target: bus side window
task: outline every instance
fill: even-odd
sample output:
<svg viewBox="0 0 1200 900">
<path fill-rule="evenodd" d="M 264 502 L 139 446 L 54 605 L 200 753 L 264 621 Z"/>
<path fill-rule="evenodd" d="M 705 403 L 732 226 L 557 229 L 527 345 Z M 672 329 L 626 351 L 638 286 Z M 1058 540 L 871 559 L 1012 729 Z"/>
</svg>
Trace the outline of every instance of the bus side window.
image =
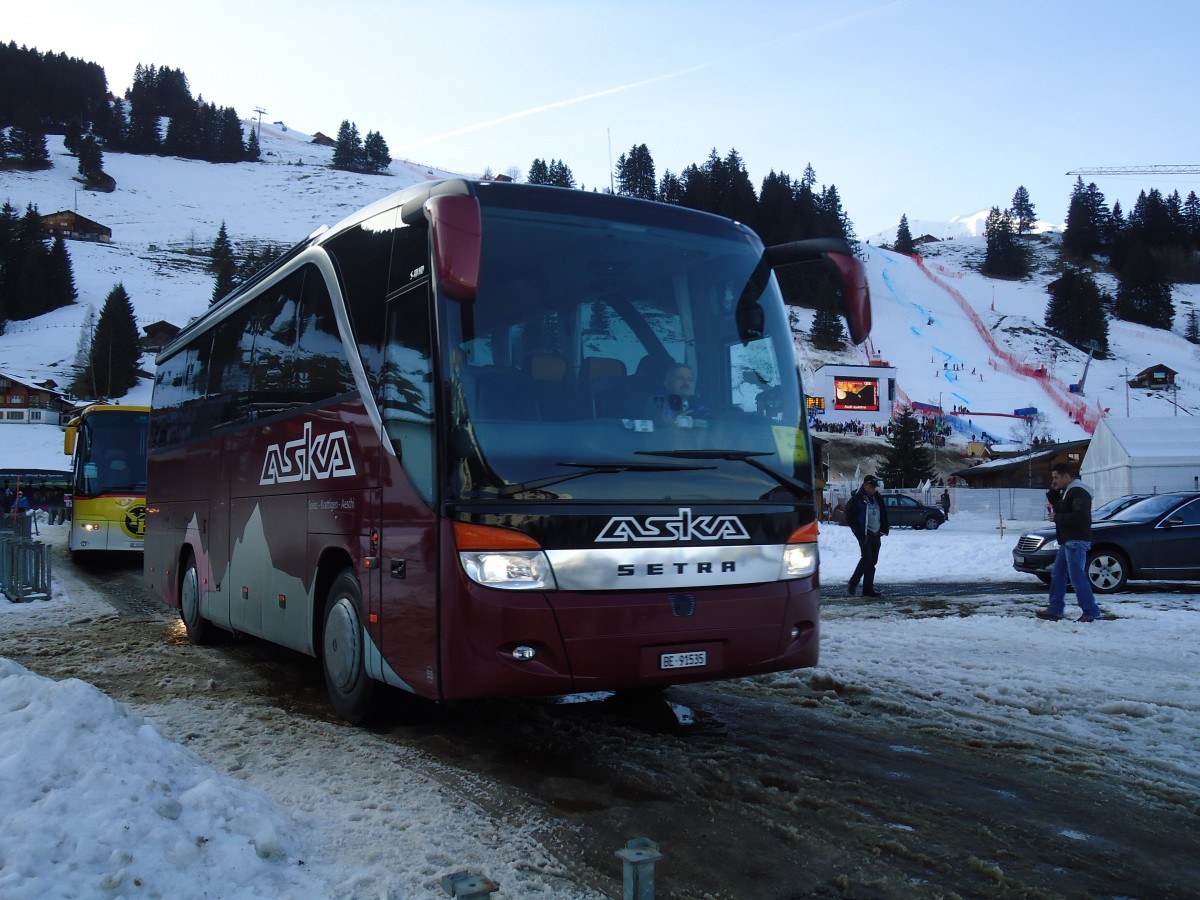
<svg viewBox="0 0 1200 900">
<path fill-rule="evenodd" d="M 295 395 L 305 403 L 313 403 L 352 392 L 355 388 L 354 380 L 339 333 L 328 288 L 321 272 L 314 264 L 304 267 L 304 285 L 295 337 L 296 343 L 294 362 L 295 381 L 294 386 Z"/>
<path fill-rule="evenodd" d="M 428 301 L 428 282 L 424 282 L 389 300 L 387 307 L 386 340 L 379 403 L 385 431 L 405 469 L 422 498 L 428 503 L 432 501 L 434 488 L 433 435 L 433 378 Z"/>
</svg>

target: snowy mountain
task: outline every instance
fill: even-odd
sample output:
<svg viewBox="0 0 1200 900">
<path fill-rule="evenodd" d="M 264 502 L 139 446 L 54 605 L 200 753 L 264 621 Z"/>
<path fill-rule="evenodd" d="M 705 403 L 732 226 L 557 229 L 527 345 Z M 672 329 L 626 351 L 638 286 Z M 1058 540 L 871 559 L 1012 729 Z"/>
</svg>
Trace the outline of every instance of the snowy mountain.
<svg viewBox="0 0 1200 900">
<path fill-rule="evenodd" d="M 984 236 L 986 223 L 990 210 L 982 210 L 972 214 L 953 217 L 947 221 L 908 218 L 910 232 L 915 239 L 927 235 L 941 241 Z M 886 229 L 868 236 L 865 240 L 874 245 L 895 243 L 899 219 L 896 224 Z M 1032 227 L 1032 233 L 1039 234 L 1061 232 L 1064 224 L 1038 220 Z"/>
<path fill-rule="evenodd" d="M 1010 416 L 1014 409 L 1034 407 L 1045 414 L 1052 437 L 1063 440 L 1084 436 L 1100 415 L 1193 415 L 1200 406 L 1200 374 L 1196 348 L 1181 337 L 1183 321 L 1200 296 L 1198 285 L 1175 287 L 1176 329 L 1168 333 L 1113 320 L 1110 326 L 1111 359 L 1092 361 L 1041 328 L 1057 237 L 1050 232 L 1032 240 L 1040 261 L 1033 277 L 1017 282 L 983 278 L 977 272 L 984 250 L 981 212 L 938 224 L 911 218 L 912 233 L 947 237 L 923 247 L 920 261 L 864 243 L 874 308 L 875 329 L 867 346 L 838 354 L 820 354 L 801 338 L 795 342 L 807 385 L 816 366 L 833 361 L 861 363 L 871 355 L 896 366 L 903 399 Z M 312 143 L 310 136 L 281 125 L 262 125 L 262 162 L 221 165 L 189 160 L 112 153 L 105 156 L 105 169 L 116 179 L 117 189 L 109 194 L 84 191 L 76 179 L 77 162 L 54 136 L 49 140 L 53 169 L 36 172 L 0 172 L 0 197 L 21 211 L 32 202 L 44 215 L 68 208 L 113 229 L 112 243 L 69 242 L 80 303 L 27 322 L 10 322 L 0 341 L 0 371 L 18 378 L 66 383 L 87 305 L 99 308 L 115 283 L 125 284 L 141 327 L 163 319 L 181 327 L 207 307 L 213 285 L 205 253 L 223 222 L 234 245 L 268 241 L 287 246 L 379 198 L 418 182 L 454 174 L 397 159 L 383 175 L 356 174 L 330 169 L 332 149 Z M 1178 371 L 1179 394 L 1127 389 L 1126 379 L 1157 363 Z M 11 465 L 21 465 L 59 439 L 31 440 L 29 425 L 20 436 L 0 432 L 0 447 Z M 150 382 L 146 379 L 125 401 L 148 402 Z M 1071 394 L 1070 385 L 1079 383 L 1086 368 L 1085 394 Z"/>
</svg>

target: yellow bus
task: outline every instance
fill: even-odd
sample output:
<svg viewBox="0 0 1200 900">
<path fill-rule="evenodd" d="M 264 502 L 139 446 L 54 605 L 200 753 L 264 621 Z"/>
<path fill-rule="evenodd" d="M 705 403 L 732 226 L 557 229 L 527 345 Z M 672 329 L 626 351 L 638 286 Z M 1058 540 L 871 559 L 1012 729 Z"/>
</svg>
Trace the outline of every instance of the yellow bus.
<svg viewBox="0 0 1200 900">
<path fill-rule="evenodd" d="M 147 440 L 149 407 L 94 404 L 87 407 L 67 424 L 63 451 L 72 457 L 72 479 L 68 494 L 72 508 L 68 548 L 73 553 L 95 551 L 143 551 L 146 505 Z"/>
</svg>

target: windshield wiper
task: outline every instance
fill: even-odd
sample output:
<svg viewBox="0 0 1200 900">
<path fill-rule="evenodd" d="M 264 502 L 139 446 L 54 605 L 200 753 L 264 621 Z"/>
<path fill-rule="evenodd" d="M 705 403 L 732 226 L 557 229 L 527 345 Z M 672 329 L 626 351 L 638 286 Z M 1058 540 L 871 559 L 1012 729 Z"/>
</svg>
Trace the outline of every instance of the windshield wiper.
<svg viewBox="0 0 1200 900">
<path fill-rule="evenodd" d="M 776 471 L 759 461 L 754 457 L 775 455 L 767 451 L 753 451 L 713 449 L 709 450 L 679 450 L 635 451 L 636 455 L 662 456 L 671 458 L 704 460 L 713 459 L 741 461 L 769 476 L 779 484 L 793 491 L 803 499 L 811 499 L 815 496 L 811 485 Z"/>
<path fill-rule="evenodd" d="M 498 496 L 505 498 L 511 497 L 517 494 L 546 487 L 577 478 L 595 474 L 614 474 L 624 472 L 688 471 L 716 468 L 712 466 L 683 465 L 664 463 L 635 462 L 627 463 L 592 463 L 556 462 L 558 466 L 577 468 L 581 471 L 507 485 L 499 489 Z"/>
</svg>

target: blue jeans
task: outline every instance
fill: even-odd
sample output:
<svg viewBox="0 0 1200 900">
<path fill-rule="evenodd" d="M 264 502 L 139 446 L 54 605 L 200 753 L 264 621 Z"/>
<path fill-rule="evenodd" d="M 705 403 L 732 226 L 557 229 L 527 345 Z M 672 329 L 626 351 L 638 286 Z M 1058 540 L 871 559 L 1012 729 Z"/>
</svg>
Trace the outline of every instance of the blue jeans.
<svg viewBox="0 0 1200 900">
<path fill-rule="evenodd" d="M 1087 555 L 1091 545 L 1088 541 L 1072 540 L 1061 544 L 1052 567 L 1047 611 L 1058 616 L 1062 616 L 1065 608 L 1065 596 L 1068 577 L 1075 590 L 1077 601 L 1083 615 L 1096 617 L 1101 614 L 1094 597 L 1094 593 L 1086 572 Z"/>
</svg>

